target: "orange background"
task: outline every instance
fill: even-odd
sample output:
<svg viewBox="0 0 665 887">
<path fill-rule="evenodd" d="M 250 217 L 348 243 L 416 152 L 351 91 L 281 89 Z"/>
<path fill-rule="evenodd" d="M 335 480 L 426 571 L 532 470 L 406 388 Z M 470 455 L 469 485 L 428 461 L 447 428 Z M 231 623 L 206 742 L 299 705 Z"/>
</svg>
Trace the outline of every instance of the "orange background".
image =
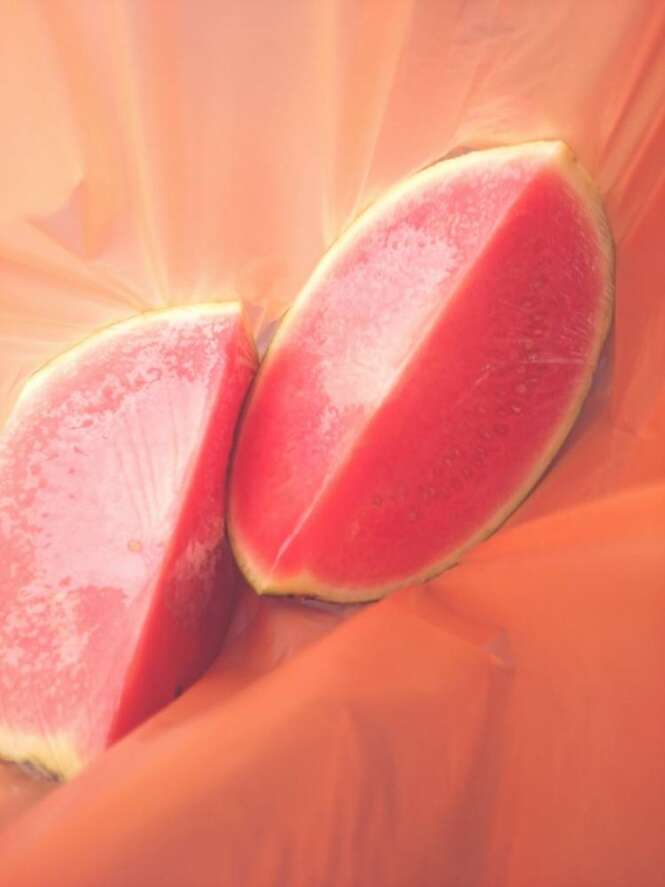
<svg viewBox="0 0 665 887">
<path fill-rule="evenodd" d="M 400 592 L 378 605 L 345 609 L 242 595 L 226 646 L 211 672 L 180 699 L 61 788 L 32 782 L 7 766 L 0 768 L 0 883 L 4 885 L 264 885 L 528 887 L 657 887 L 665 869 L 665 298 L 665 6 L 651 0 L 535 0 L 98 0 L 0 0 L 0 422 L 29 372 L 97 327 L 148 308 L 241 296 L 259 336 L 266 336 L 326 248 L 357 213 L 396 180 L 459 148 L 554 136 L 566 139 L 599 182 L 617 242 L 617 298 L 614 330 L 584 414 L 551 471 L 507 526 L 428 587 Z"/>
</svg>

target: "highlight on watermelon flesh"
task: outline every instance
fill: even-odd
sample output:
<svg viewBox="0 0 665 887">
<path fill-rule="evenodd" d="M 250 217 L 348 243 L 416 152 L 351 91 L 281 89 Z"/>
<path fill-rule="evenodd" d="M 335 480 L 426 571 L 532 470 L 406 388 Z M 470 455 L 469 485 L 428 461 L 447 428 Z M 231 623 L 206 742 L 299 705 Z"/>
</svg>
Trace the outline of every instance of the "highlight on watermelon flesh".
<svg viewBox="0 0 665 887">
<path fill-rule="evenodd" d="M 104 330 L 45 367 L 27 385 L 0 439 L 0 757 L 61 777 L 71 776 L 99 751 L 169 701 L 201 675 L 220 649 L 238 576 L 224 534 L 224 500 L 228 458 L 239 410 L 256 367 L 256 355 L 237 303 L 203 305 L 149 313 Z"/>
<path fill-rule="evenodd" d="M 557 452 L 579 412 L 610 323 L 613 291 L 613 245 L 597 190 L 565 144 L 552 141 L 478 151 L 435 164 L 399 186 L 363 214 L 326 254 L 285 319 L 264 360 L 244 414 L 233 464 L 228 518 L 230 539 L 242 571 L 260 593 L 305 595 L 346 602 L 375 599 L 395 588 L 426 579 L 455 563 L 464 551 L 493 531 L 529 492 Z"/>
</svg>

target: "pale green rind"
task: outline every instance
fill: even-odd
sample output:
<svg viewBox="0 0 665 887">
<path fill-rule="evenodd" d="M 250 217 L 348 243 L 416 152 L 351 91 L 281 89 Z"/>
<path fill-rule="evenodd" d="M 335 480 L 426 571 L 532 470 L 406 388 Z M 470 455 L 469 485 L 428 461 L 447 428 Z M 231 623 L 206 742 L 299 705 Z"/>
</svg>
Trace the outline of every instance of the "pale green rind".
<svg viewBox="0 0 665 887">
<path fill-rule="evenodd" d="M 75 745 L 67 735 L 61 732 L 43 736 L 11 729 L 5 725 L 0 725 L 0 759 L 25 767 L 50 778 L 69 779 L 81 770 L 84 763 Z"/>
</svg>

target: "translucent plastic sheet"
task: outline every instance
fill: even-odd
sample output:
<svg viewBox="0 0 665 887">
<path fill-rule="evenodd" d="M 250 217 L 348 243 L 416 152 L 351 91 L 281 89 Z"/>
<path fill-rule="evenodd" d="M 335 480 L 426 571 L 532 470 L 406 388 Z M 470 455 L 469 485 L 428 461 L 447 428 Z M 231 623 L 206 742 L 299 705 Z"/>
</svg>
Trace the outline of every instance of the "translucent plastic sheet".
<svg viewBox="0 0 665 887">
<path fill-rule="evenodd" d="M 0 883 L 84 885 L 168 884 L 401 885 L 434 884 L 573 887 L 658 884 L 665 864 L 662 824 L 665 820 L 665 446 L 665 249 L 665 7 L 650 0 L 541 3 L 437 0 L 256 0 L 111 0 L 107 2 L 0 0 L 0 413 L 6 416 L 27 374 L 99 326 L 151 307 L 241 296 L 259 336 L 266 337 L 326 247 L 355 215 L 390 184 L 435 159 L 465 147 L 555 136 L 569 141 L 604 193 L 617 245 L 617 306 L 612 339 L 581 419 L 552 470 L 506 527 L 429 587 L 400 592 L 378 605 L 346 610 L 242 596 L 225 650 L 209 675 L 160 715 L 99 759 L 74 783 L 53 789 L 0 768 Z"/>
</svg>

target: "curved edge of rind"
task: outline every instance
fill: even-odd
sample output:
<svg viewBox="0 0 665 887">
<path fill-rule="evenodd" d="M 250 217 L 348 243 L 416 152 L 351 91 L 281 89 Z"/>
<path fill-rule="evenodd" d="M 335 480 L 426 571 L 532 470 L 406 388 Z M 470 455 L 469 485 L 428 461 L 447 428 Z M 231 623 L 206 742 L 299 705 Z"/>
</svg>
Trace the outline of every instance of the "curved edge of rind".
<svg viewBox="0 0 665 887">
<path fill-rule="evenodd" d="M 367 207 L 361 211 L 330 245 L 326 250 L 285 314 L 263 357 L 256 381 L 257 389 L 266 373 L 271 359 L 278 350 L 308 299 L 318 288 L 325 279 L 327 274 L 334 266 L 338 256 L 351 246 L 365 231 L 389 209 L 406 197 L 412 197 L 434 182 L 441 182 L 468 167 L 472 168 L 478 162 L 497 162 L 515 155 L 524 156 L 530 152 L 541 155 L 551 152 L 552 156 L 563 155 L 574 157 L 565 142 L 557 139 L 544 139 L 513 145 L 507 145 L 470 151 L 453 157 L 436 161 L 390 187 Z"/>
<path fill-rule="evenodd" d="M 303 571 L 276 586 L 250 562 L 247 546 L 228 522 L 232 550 L 240 569 L 258 594 L 274 596 L 301 596 L 340 603 L 359 603 L 375 601 L 398 589 L 429 581 L 456 564 L 467 551 L 491 535 L 525 500 L 547 469 L 568 436 L 578 417 L 590 388 L 599 356 L 610 328 L 613 313 L 615 253 L 614 242 L 601 197 L 589 175 L 577 160 L 571 149 L 562 141 L 554 140 L 467 153 L 448 161 L 440 161 L 415 176 L 423 185 L 433 179 L 440 166 L 460 168 L 461 163 L 479 155 L 521 153 L 531 147 L 541 150 L 545 145 L 550 150 L 568 185 L 577 195 L 587 210 L 593 229 L 596 233 L 601 254 L 605 260 L 605 278 L 604 297 L 600 300 L 597 337 L 589 355 L 588 372 L 584 374 L 569 411 L 556 430 L 543 454 L 515 495 L 462 545 L 417 573 L 401 577 L 381 586 L 347 587 L 327 583 L 308 571 Z M 319 273 L 318 267 L 299 297 L 298 302 L 317 286 L 337 252 L 358 236 L 362 229 L 356 231 L 356 224 L 369 215 L 378 214 L 374 204 L 340 239 L 322 261 L 327 266 Z M 412 190 L 404 186 L 396 186 L 392 199 L 397 199 Z M 384 210 L 388 204 L 381 199 L 380 210 Z"/>
<path fill-rule="evenodd" d="M 560 140 L 541 140 L 515 145 L 502 146 L 466 152 L 452 158 L 444 158 L 426 166 L 390 188 L 367 207 L 347 226 L 325 252 L 284 316 L 260 363 L 239 423 L 238 445 L 241 445 L 244 419 L 251 409 L 270 367 L 271 360 L 279 350 L 281 342 L 285 339 L 301 311 L 335 265 L 338 256 L 342 254 L 377 220 L 404 197 L 412 197 L 434 182 L 439 182 L 480 161 L 486 163 L 490 160 L 500 160 L 515 154 L 523 156 L 530 151 L 536 153 L 550 152 L 555 155 L 571 151 Z M 245 577 L 259 594 L 301 594 L 301 582 L 295 590 L 280 591 L 270 587 L 261 570 L 252 566 L 247 544 L 238 530 L 233 512 L 233 495 L 230 491 L 227 521 L 227 533 L 236 560 Z M 235 453 L 232 458 L 232 474 Z"/>
<path fill-rule="evenodd" d="M 49 382 L 54 371 L 69 364 L 89 349 L 98 346 L 100 341 L 121 335 L 131 328 L 165 317 L 176 317 L 180 315 L 238 315 L 241 319 L 248 343 L 251 347 L 255 366 L 258 360 L 254 340 L 239 301 L 221 303 L 204 303 L 147 311 L 99 329 L 83 340 L 54 358 L 35 372 L 27 381 L 2 432 L 9 432 L 10 424 L 20 423 L 21 407 L 30 401 L 38 389 Z M 25 769 L 48 779 L 68 779 L 77 774 L 85 765 L 70 737 L 65 734 L 40 735 L 11 728 L 0 722 L 0 760 Z"/>
<path fill-rule="evenodd" d="M 4 427 L 8 428 L 21 409 L 52 376 L 53 372 L 71 363 L 92 348 L 96 347 L 103 341 L 123 334 L 132 328 L 164 318 L 175 318 L 179 315 L 188 316 L 193 314 L 206 315 L 236 314 L 243 316 L 241 301 L 236 300 L 217 303 L 213 302 L 151 310 L 139 313 L 95 330 L 83 339 L 48 361 L 27 378 Z"/>
<path fill-rule="evenodd" d="M 84 763 L 68 736 L 64 734 L 56 734 L 47 737 L 12 729 L 0 724 L 0 760 L 24 769 L 44 778 L 54 780 L 69 780 L 83 768 Z"/>
</svg>

